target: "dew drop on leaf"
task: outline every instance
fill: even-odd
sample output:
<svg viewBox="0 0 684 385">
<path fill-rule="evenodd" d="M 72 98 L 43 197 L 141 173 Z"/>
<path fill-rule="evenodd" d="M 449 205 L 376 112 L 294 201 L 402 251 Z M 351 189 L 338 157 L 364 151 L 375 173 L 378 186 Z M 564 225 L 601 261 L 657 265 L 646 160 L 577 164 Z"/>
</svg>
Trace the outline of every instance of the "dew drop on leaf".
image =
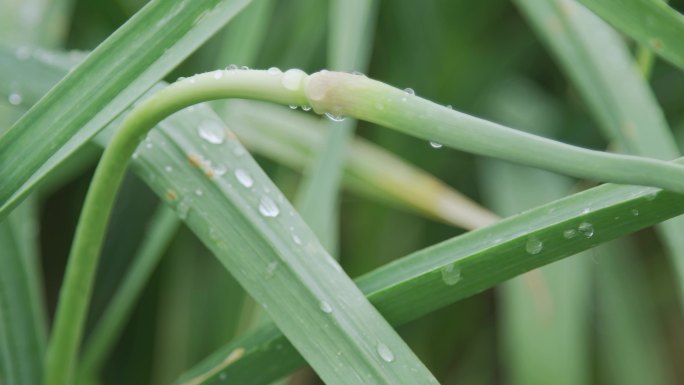
<svg viewBox="0 0 684 385">
<path fill-rule="evenodd" d="M 332 312 L 333 310 L 331 306 L 328 302 L 324 301 L 320 301 L 319 306 L 321 310 L 322 311 L 327 314 L 333 313 Z"/>
<path fill-rule="evenodd" d="M 393 353 L 388 346 L 387 346 L 381 342 L 378 342 L 376 346 L 376 350 L 381 359 L 386 362 L 390 362 L 394 361 L 395 358 Z"/>
<path fill-rule="evenodd" d="M 235 176 L 239 183 L 243 186 L 247 188 L 253 187 L 252 186 L 254 182 L 250 174 L 246 171 L 242 169 L 236 169 L 234 173 Z"/>
<path fill-rule="evenodd" d="M 225 138 L 225 134 L 223 128 L 221 124 L 215 121 L 211 120 L 205 120 L 198 126 L 197 131 L 199 136 L 204 140 L 210 143 L 215 144 L 219 144 L 223 143 Z"/>
<path fill-rule="evenodd" d="M 443 282 L 448 285 L 454 285 L 458 283 L 461 279 L 461 272 L 455 264 L 450 264 L 441 268 L 441 274 Z"/>
<path fill-rule="evenodd" d="M 280 211 L 277 205 L 271 198 L 265 196 L 261 198 L 258 208 L 261 215 L 265 217 L 275 217 L 279 215 Z"/>
<path fill-rule="evenodd" d="M 587 222 L 581 222 L 578 227 L 578 231 L 586 238 L 591 238 L 594 234 L 595 231 L 593 225 Z"/>
<path fill-rule="evenodd" d="M 430 146 L 433 148 L 438 149 L 443 147 L 444 146 L 440 143 L 432 141 L 430 141 Z"/>
<path fill-rule="evenodd" d="M 531 238 L 529 239 L 528 239 L 525 246 L 526 250 L 529 254 L 537 254 L 541 252 L 543 248 L 543 242 L 540 240 L 535 238 Z"/>
</svg>

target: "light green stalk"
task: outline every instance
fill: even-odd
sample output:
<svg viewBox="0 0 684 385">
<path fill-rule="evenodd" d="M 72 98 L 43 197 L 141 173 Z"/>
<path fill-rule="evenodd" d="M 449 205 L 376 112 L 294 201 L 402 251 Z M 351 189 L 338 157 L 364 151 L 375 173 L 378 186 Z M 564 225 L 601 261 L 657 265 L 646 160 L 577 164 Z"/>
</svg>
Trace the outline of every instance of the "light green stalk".
<svg viewBox="0 0 684 385">
<path fill-rule="evenodd" d="M 304 104 L 305 100 L 301 84 L 306 74 L 300 71 L 294 71 L 283 74 L 270 74 L 265 71 L 216 71 L 176 83 L 163 90 L 133 110 L 104 152 L 88 191 L 72 247 L 56 314 L 52 337 L 47 352 L 45 383 L 49 385 L 60 385 L 70 383 L 75 360 L 82 335 L 87 306 L 92 290 L 94 275 L 107 223 L 117 191 L 131 156 L 139 143 L 153 126 L 174 112 L 191 105 L 204 101 L 222 98 L 252 98 L 284 104 Z M 216 79 L 220 74 L 222 79 Z"/>
<path fill-rule="evenodd" d="M 452 147 L 564 173 L 579 177 L 613 182 L 650 185 L 684 193 L 684 167 L 666 162 L 624 155 L 616 155 L 583 149 L 537 137 L 457 112 L 360 75 L 324 71 L 308 76 L 300 70 L 290 70 L 284 73 L 272 71 L 227 70 L 201 74 L 169 86 L 136 107 L 125 120 L 121 128 L 104 152 L 91 183 L 76 232 L 58 305 L 53 333 L 47 352 L 46 385 L 63 385 L 69 383 L 82 333 L 87 306 L 90 296 L 99 253 L 115 196 L 131 156 L 139 143 L 153 126 L 180 109 L 205 101 L 226 98 L 258 99 L 288 105 L 311 105 L 317 112 L 348 115 L 390 127 L 425 139 L 436 140 Z M 427 373 L 422 378 L 432 382 L 432 377 Z"/>
</svg>

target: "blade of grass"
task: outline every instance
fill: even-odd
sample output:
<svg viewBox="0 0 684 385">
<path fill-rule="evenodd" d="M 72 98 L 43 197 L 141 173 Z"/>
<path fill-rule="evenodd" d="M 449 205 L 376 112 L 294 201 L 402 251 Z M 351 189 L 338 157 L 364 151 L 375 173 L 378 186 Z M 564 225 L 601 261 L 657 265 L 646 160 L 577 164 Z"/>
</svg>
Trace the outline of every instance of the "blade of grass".
<svg viewBox="0 0 684 385">
<path fill-rule="evenodd" d="M 620 30 L 640 43 L 649 46 L 657 54 L 684 70 L 684 42 L 681 37 L 684 33 L 684 16 L 662 1 L 648 0 L 634 0 L 626 2 L 618 0 L 579 0 L 580 2 Z"/>
<path fill-rule="evenodd" d="M 345 161 L 356 124 L 355 119 L 347 119 L 332 130 L 327 130 L 327 139 L 307 169 L 296 199 L 296 206 L 301 215 L 315 232 L 319 240 L 334 257 L 338 255 L 338 249 L 339 192 Z M 335 70 L 365 72 L 368 68 L 378 2 L 374 0 L 332 0 L 329 11 L 328 62 L 329 67 Z M 348 25 L 355 25 L 351 30 Z"/>
<path fill-rule="evenodd" d="M 380 147 L 357 137 L 350 145 L 345 167 L 344 185 L 352 191 L 382 202 L 389 203 L 465 229 L 473 229 L 487 225 L 497 221 L 498 217 L 441 181 Z M 319 119 L 303 114 L 294 114 L 283 108 L 256 102 L 242 102 L 235 101 L 221 113 L 249 149 L 297 170 L 301 170 L 309 163 L 313 153 L 319 153 L 326 140 L 325 130 L 337 129 Z"/>
<path fill-rule="evenodd" d="M 590 371 L 589 320 L 591 276 L 589 256 L 584 253 L 535 270 L 504 283 L 499 289 L 500 327 L 502 346 L 501 360 L 504 364 L 506 383 L 526 385 L 555 383 L 569 385 L 586 385 L 591 377 Z M 573 180 L 543 171 L 494 160 L 483 160 L 480 172 L 483 188 L 484 201 L 499 214 L 508 216 L 564 196 L 572 189 Z M 561 115 L 548 103 L 549 97 L 527 82 L 513 80 L 505 83 L 493 90 L 488 98 L 488 109 L 495 119 L 511 126 L 528 127 L 532 131 L 552 138 L 549 127 L 558 127 Z"/>
<path fill-rule="evenodd" d="M 11 215 L 0 222 L 0 297 L 0 382 L 19 385 L 34 385 L 42 380 L 47 333 L 47 317 L 43 293 L 38 236 L 38 209 L 35 199 L 28 199 Z M 15 44 L 41 44 L 47 46 L 54 46 L 61 42 L 70 1 L 59 0 L 50 2 L 41 1 L 34 3 L 19 1 L 8 1 L 3 3 L 0 18 L 0 40 L 11 41 Z M 0 119 L 3 125 L 14 122 L 14 118 L 0 110 Z M 0 86 L 10 88 L 8 95 L 13 95 L 16 77 Z M 6 98 L 13 105 L 20 101 L 15 96 Z M 17 53 L 26 54 L 26 49 L 17 48 Z M 4 130 L 0 129 L 0 135 L 4 134 Z"/>
<path fill-rule="evenodd" d="M 355 280 L 360 288 L 392 325 L 400 325 L 442 307 L 483 291 L 518 275 L 586 250 L 612 239 L 618 238 L 671 217 L 684 213 L 684 196 L 643 187 L 621 186 L 607 184 L 559 200 L 503 220 L 488 227 L 472 231 L 417 252 L 386 265 Z M 284 337 L 274 327 L 266 327 L 257 332 L 227 344 L 181 377 L 176 384 L 206 384 L 223 379 L 246 385 L 265 384 L 292 371 L 305 363 Z M 543 247 L 537 254 L 528 253 L 527 248 L 529 240 L 540 241 Z M 577 232 L 581 224 L 583 229 L 594 229 L 590 236 Z M 569 230 L 577 231 L 576 236 L 568 240 L 563 233 Z"/>
<path fill-rule="evenodd" d="M 259 51 L 265 38 L 266 32 L 273 13 L 274 0 L 253 0 L 225 29 L 222 35 L 221 49 L 215 63 L 217 67 L 224 67 L 230 63 L 236 63 L 240 65 L 253 66 Z"/>
<path fill-rule="evenodd" d="M 600 19 L 579 4 L 566 0 L 543 1 L 531 0 L 516 0 L 558 58 L 562 66 L 577 86 L 607 137 L 628 153 L 668 160 L 679 156 L 679 151 L 663 114 L 645 80 L 639 73 L 627 48 L 616 33 Z M 659 225 L 658 230 L 669 249 L 670 260 L 676 271 L 680 300 L 684 301 L 684 239 L 680 236 L 684 231 L 684 218 L 679 218 Z M 555 19 L 556 25 L 547 21 Z"/>
<path fill-rule="evenodd" d="M 351 378 L 357 383 L 434 383 L 434 379 L 405 344 L 378 314 L 315 239 L 274 186 L 247 156 L 240 156 L 244 149 L 218 126 L 209 137 L 207 123 L 215 127 L 219 122 L 201 122 L 198 135 L 192 134 L 188 140 L 194 145 L 187 154 L 197 167 L 186 171 L 207 178 L 201 188 L 187 192 L 187 186 L 169 194 L 187 224 L 210 211 L 223 219 L 198 233 L 199 238 L 214 251 L 225 250 L 222 261 L 234 274 L 237 280 L 264 306 L 278 327 L 286 333 L 321 377 L 330 384 L 347 383 Z M 127 117 L 117 134 L 105 151 L 85 203 L 70 257 L 56 318 L 54 336 L 48 350 L 47 380 L 58 385 L 68 380 L 69 357 L 75 351 L 82 325 L 82 315 L 109 211 L 129 157 L 133 156 L 140 139 L 155 124 L 174 111 L 218 96 L 261 98 L 287 104 L 300 103 L 303 98 L 303 89 L 288 87 L 293 79 L 304 80 L 302 72 L 293 71 L 286 74 L 235 70 L 198 75 L 169 86 L 141 104 Z M 233 177 L 211 179 L 218 172 L 207 165 L 214 164 L 249 166 L 247 170 L 236 170 L 238 186 L 233 187 Z M 200 208 L 191 215 L 187 212 L 190 199 L 198 205 L 209 201 L 211 209 Z M 224 156 L 204 160 L 211 145 Z M 333 340 L 336 344 L 318 345 L 316 336 Z M 171 170 L 173 179 L 183 180 L 170 164 L 162 168 Z M 251 173 L 248 183 L 243 172 Z"/>
<path fill-rule="evenodd" d="M 637 246 L 623 239 L 621 242 L 611 242 L 599 247 L 596 254 L 599 256 L 596 271 L 597 299 L 598 303 L 597 326 L 599 377 L 607 383 L 618 383 L 626 385 L 650 384 L 657 385 L 674 384 L 668 376 L 666 365 L 668 360 L 663 349 L 662 325 L 657 318 L 653 298 L 650 294 L 643 268 L 635 253 Z"/>
<path fill-rule="evenodd" d="M 15 212 L 0 223 L 0 286 L 0 346 L 0 372 L 6 384 L 31 385 L 40 383 L 42 375 L 43 358 L 46 342 L 46 316 L 41 291 L 38 255 L 36 246 L 37 228 L 35 207 L 33 201 L 29 201 L 19 206 Z"/>
<path fill-rule="evenodd" d="M 6 133 L 0 139 L 0 180 L 4 181 L 0 188 L 0 218 L 6 215 L 45 175 L 48 171 L 65 159 L 151 86 L 234 16 L 250 0 L 200 0 L 196 1 L 160 1 L 148 3 L 141 11 L 104 42 L 82 63 L 43 98 Z"/>
<path fill-rule="evenodd" d="M 172 238 L 177 231 L 181 223 L 175 212 L 162 204 L 156 211 L 150 221 L 148 233 L 136 254 L 123 282 L 91 333 L 83 349 L 82 360 L 79 365 L 79 378 L 86 378 L 92 376 L 100 370 L 105 360 L 111 352 L 135 304 L 150 276 L 158 264 Z"/>
<path fill-rule="evenodd" d="M 399 172 L 391 177 L 388 185 L 383 190 L 389 193 L 404 190 L 392 188 L 396 185 L 410 187 L 409 192 L 404 194 L 407 201 L 427 207 L 437 215 L 444 215 L 445 210 L 440 209 L 443 204 L 430 207 L 437 202 L 449 202 L 449 207 L 456 208 L 464 198 L 454 193 L 434 178 L 422 175 L 388 154 L 381 153 L 379 149 L 372 148 L 370 144 L 361 144 L 359 151 L 354 151 L 354 160 L 359 153 L 358 160 L 353 161 L 363 183 L 376 183 L 388 178 L 383 176 L 389 168 Z M 135 273 L 137 278 L 129 277 L 122 287 L 122 292 L 114 299 L 113 304 L 96 327 L 84 349 L 80 379 L 88 372 L 93 372 L 111 346 L 117 332 L 112 329 L 121 329 L 124 317 L 122 308 L 132 306 L 121 302 L 134 301 L 131 287 L 140 284 L 139 266 L 150 266 L 144 260 L 136 258 L 138 267 L 131 267 L 130 271 Z M 291 113 L 272 115 L 275 111 L 284 112 L 280 109 L 264 109 L 268 106 L 250 106 L 251 115 L 266 118 L 266 124 L 281 123 L 289 117 L 294 117 Z M 311 127 L 309 132 L 303 131 L 304 137 L 311 135 L 318 136 L 320 143 L 323 139 L 320 131 L 325 126 L 320 120 L 304 116 L 295 116 L 301 120 L 295 119 L 288 126 L 297 127 L 303 123 Z M 481 225 L 492 220 L 489 213 L 471 203 L 465 203 L 473 205 L 473 219 L 460 220 L 473 225 Z M 187 122 L 178 123 L 175 115 L 162 124 L 174 130 L 192 130 Z M 187 113 L 195 122 L 212 119 L 211 115 L 202 114 L 202 108 Z M 16 73 L 21 73 L 21 67 L 16 59 L 12 65 L 13 54 L 9 57 L 5 54 L 7 68 Z M 370 174 L 364 178 L 364 168 L 369 162 L 377 166 L 370 169 Z M 99 143 L 103 145 L 107 143 L 105 136 L 98 136 Z M 237 128 L 241 123 L 235 119 L 231 124 Z M 436 193 L 432 195 L 433 188 L 428 189 L 424 186 L 435 186 Z M 422 185 L 423 188 L 410 192 L 417 185 Z M 39 86 L 29 87 L 35 93 Z M 415 199 L 423 196 L 427 197 L 422 204 L 422 199 Z M 236 105 L 238 110 L 248 110 L 242 107 Z M 118 122 L 110 126 L 110 130 L 117 126 Z M 2 51 L 0 51 L 0 64 L 3 58 Z M 458 211 L 454 220 L 459 221 Z M 155 243 L 154 236 L 148 242 Z M 38 81 L 38 78 L 31 78 L 30 81 Z M 446 210 L 447 215 L 454 210 Z M 483 219 L 476 219 L 477 214 Z M 42 80 L 48 82 L 50 77 Z M 241 129 L 244 133 L 249 130 Z M 450 220 L 447 216 L 442 219 Z M 451 199 L 450 194 L 455 195 Z"/>
</svg>

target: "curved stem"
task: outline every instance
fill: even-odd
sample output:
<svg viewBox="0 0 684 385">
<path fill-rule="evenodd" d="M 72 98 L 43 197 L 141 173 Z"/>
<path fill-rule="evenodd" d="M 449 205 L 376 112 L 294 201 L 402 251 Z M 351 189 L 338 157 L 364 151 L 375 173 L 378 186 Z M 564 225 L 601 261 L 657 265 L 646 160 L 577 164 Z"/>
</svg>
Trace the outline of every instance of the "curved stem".
<svg viewBox="0 0 684 385">
<path fill-rule="evenodd" d="M 76 232 L 58 305 L 55 322 L 46 360 L 45 383 L 49 385 L 62 385 L 70 383 L 76 356 L 80 342 L 98 258 L 110 213 L 119 186 L 132 153 L 149 130 L 166 117 L 183 108 L 205 101 L 227 98 L 255 99 L 290 105 L 311 105 L 317 112 L 346 115 L 376 123 L 428 140 L 435 140 L 454 148 L 568 174 L 573 176 L 610 182 L 651 185 L 684 193 L 684 167 L 666 162 L 631 156 L 609 154 L 575 147 L 528 134 L 454 111 L 363 76 L 324 71 L 308 76 L 299 70 L 277 71 L 229 70 L 201 74 L 171 85 L 137 106 L 126 119 L 104 153 L 90 185 Z"/>
<path fill-rule="evenodd" d="M 75 360 L 81 340 L 88 302 L 90 297 L 98 258 L 112 206 L 131 155 L 149 130 L 166 117 L 183 108 L 205 101 L 223 98 L 243 98 L 265 100 L 283 104 L 299 105 L 306 103 L 301 85 L 307 74 L 297 70 L 292 70 L 285 73 L 272 73 L 265 71 L 247 71 L 229 70 L 202 74 L 171 85 L 136 107 L 125 120 L 119 130 L 103 153 L 90 185 L 76 231 L 70 254 L 65 277 L 61 290 L 51 338 L 46 357 L 45 385 L 63 385 L 71 383 Z"/>
</svg>

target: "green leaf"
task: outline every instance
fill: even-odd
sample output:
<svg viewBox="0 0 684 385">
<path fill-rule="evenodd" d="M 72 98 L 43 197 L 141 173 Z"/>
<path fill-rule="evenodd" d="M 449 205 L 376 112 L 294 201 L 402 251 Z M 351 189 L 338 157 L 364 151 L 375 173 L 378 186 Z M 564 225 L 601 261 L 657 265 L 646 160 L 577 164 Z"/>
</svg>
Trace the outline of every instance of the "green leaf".
<svg viewBox="0 0 684 385">
<path fill-rule="evenodd" d="M 36 248 L 37 228 L 35 207 L 33 201 L 27 201 L 0 224 L 0 286 L 0 378 L 7 384 L 30 385 L 39 384 L 42 380 L 43 359 L 46 342 L 46 318 L 41 290 L 38 255 Z"/>
<path fill-rule="evenodd" d="M 150 276 L 158 264 L 173 236 L 177 231 L 181 223 L 176 214 L 165 205 L 161 205 L 156 211 L 150 221 L 148 232 L 135 255 L 126 275 L 119 288 L 91 333 L 83 349 L 79 378 L 86 378 L 99 370 L 113 348 L 135 304 Z"/>
<path fill-rule="evenodd" d="M 186 109 L 173 116 L 177 123 L 172 130 L 165 121 L 160 124 L 163 130 L 153 130 L 134 156 L 136 170 L 155 192 L 175 207 L 177 213 L 198 236 L 233 273 L 235 277 L 266 310 L 274 321 L 298 347 L 326 383 L 372 383 L 430 383 L 433 379 L 403 342 L 368 303 L 358 298 L 361 294 L 351 281 L 342 274 L 338 265 L 323 249 L 310 231 L 283 197 L 237 141 L 229 134 L 218 144 L 208 143 L 197 134 L 198 124 L 222 127 L 217 118 L 197 122 L 192 112 L 207 108 L 201 105 L 190 111 Z M 319 339 L 331 339 L 335 344 L 318 344 Z"/>
<path fill-rule="evenodd" d="M 531 0 L 517 0 L 521 8 L 547 43 L 584 98 L 607 138 L 615 142 L 620 149 L 633 154 L 668 160 L 676 158 L 680 155 L 673 137 L 656 99 L 643 77 L 638 71 L 633 59 L 620 37 L 603 21 L 579 4 L 562 0 L 545 1 Z M 659 232 L 668 247 L 670 259 L 676 271 L 680 300 L 684 301 L 684 239 L 680 236 L 684 231 L 684 218 L 678 218 L 658 226 Z M 661 3 L 653 0 L 652 4 Z"/>
<path fill-rule="evenodd" d="M 603 245 L 597 249 L 596 288 L 597 313 L 596 317 L 597 357 L 600 379 L 606 383 L 617 383 L 625 385 L 635 385 L 646 384 L 661 385 L 677 383 L 669 378 L 667 357 L 663 348 L 666 344 L 661 321 L 657 316 L 657 305 L 653 300 L 654 294 L 648 284 L 648 274 L 636 252 L 638 245 L 627 240 L 620 240 Z"/>
<path fill-rule="evenodd" d="M 684 213 L 684 196 L 651 188 L 607 184 L 536 208 L 484 228 L 473 231 L 432 246 L 390 263 L 355 280 L 359 287 L 391 324 L 399 325 L 418 318 L 432 311 L 483 291 L 516 276 L 675 216 Z M 266 327 L 259 332 L 229 343 L 182 376 L 176 384 L 204 384 L 219 383 L 223 379 L 246 385 L 266 384 L 304 364 L 286 339 L 272 327 Z M 530 242 L 541 242 L 541 249 L 536 253 L 527 252 Z M 567 230 L 573 230 L 575 235 L 568 239 Z"/>
<path fill-rule="evenodd" d="M 499 356 L 507 374 L 506 384 L 532 385 L 552 384 L 583 385 L 590 381 L 590 336 L 589 327 L 591 303 L 591 262 L 588 253 L 583 253 L 529 272 L 504 283 L 499 287 L 498 298 L 499 325 L 501 345 Z M 496 160 L 482 159 L 480 168 L 484 201 L 500 215 L 508 216 L 562 197 L 572 190 L 573 179 L 540 170 L 528 168 Z M 550 127 L 559 127 L 562 116 L 544 93 L 528 82 L 512 79 L 495 88 L 487 99 L 491 117 L 495 120 L 514 127 L 527 127 L 529 131 L 552 137 L 554 133 Z"/>
<path fill-rule="evenodd" d="M 649 46 L 654 52 L 684 70 L 684 40 L 680 37 L 684 36 L 684 16 L 662 1 L 658 0 L 633 0 L 624 2 L 619 0 L 580 0 L 580 2 L 623 32 L 642 44 Z M 569 0 L 564 0 L 564 4 L 570 4 Z"/>
<path fill-rule="evenodd" d="M 72 72 L 44 97 L 7 132 L 0 139 L 0 179 L 4 182 L 0 187 L 0 218 L 4 216 L 53 168 L 89 139 L 182 60 L 186 57 L 234 16 L 250 0 L 184 0 L 180 1 L 159 1 L 151 2 L 99 46 Z"/>
</svg>

